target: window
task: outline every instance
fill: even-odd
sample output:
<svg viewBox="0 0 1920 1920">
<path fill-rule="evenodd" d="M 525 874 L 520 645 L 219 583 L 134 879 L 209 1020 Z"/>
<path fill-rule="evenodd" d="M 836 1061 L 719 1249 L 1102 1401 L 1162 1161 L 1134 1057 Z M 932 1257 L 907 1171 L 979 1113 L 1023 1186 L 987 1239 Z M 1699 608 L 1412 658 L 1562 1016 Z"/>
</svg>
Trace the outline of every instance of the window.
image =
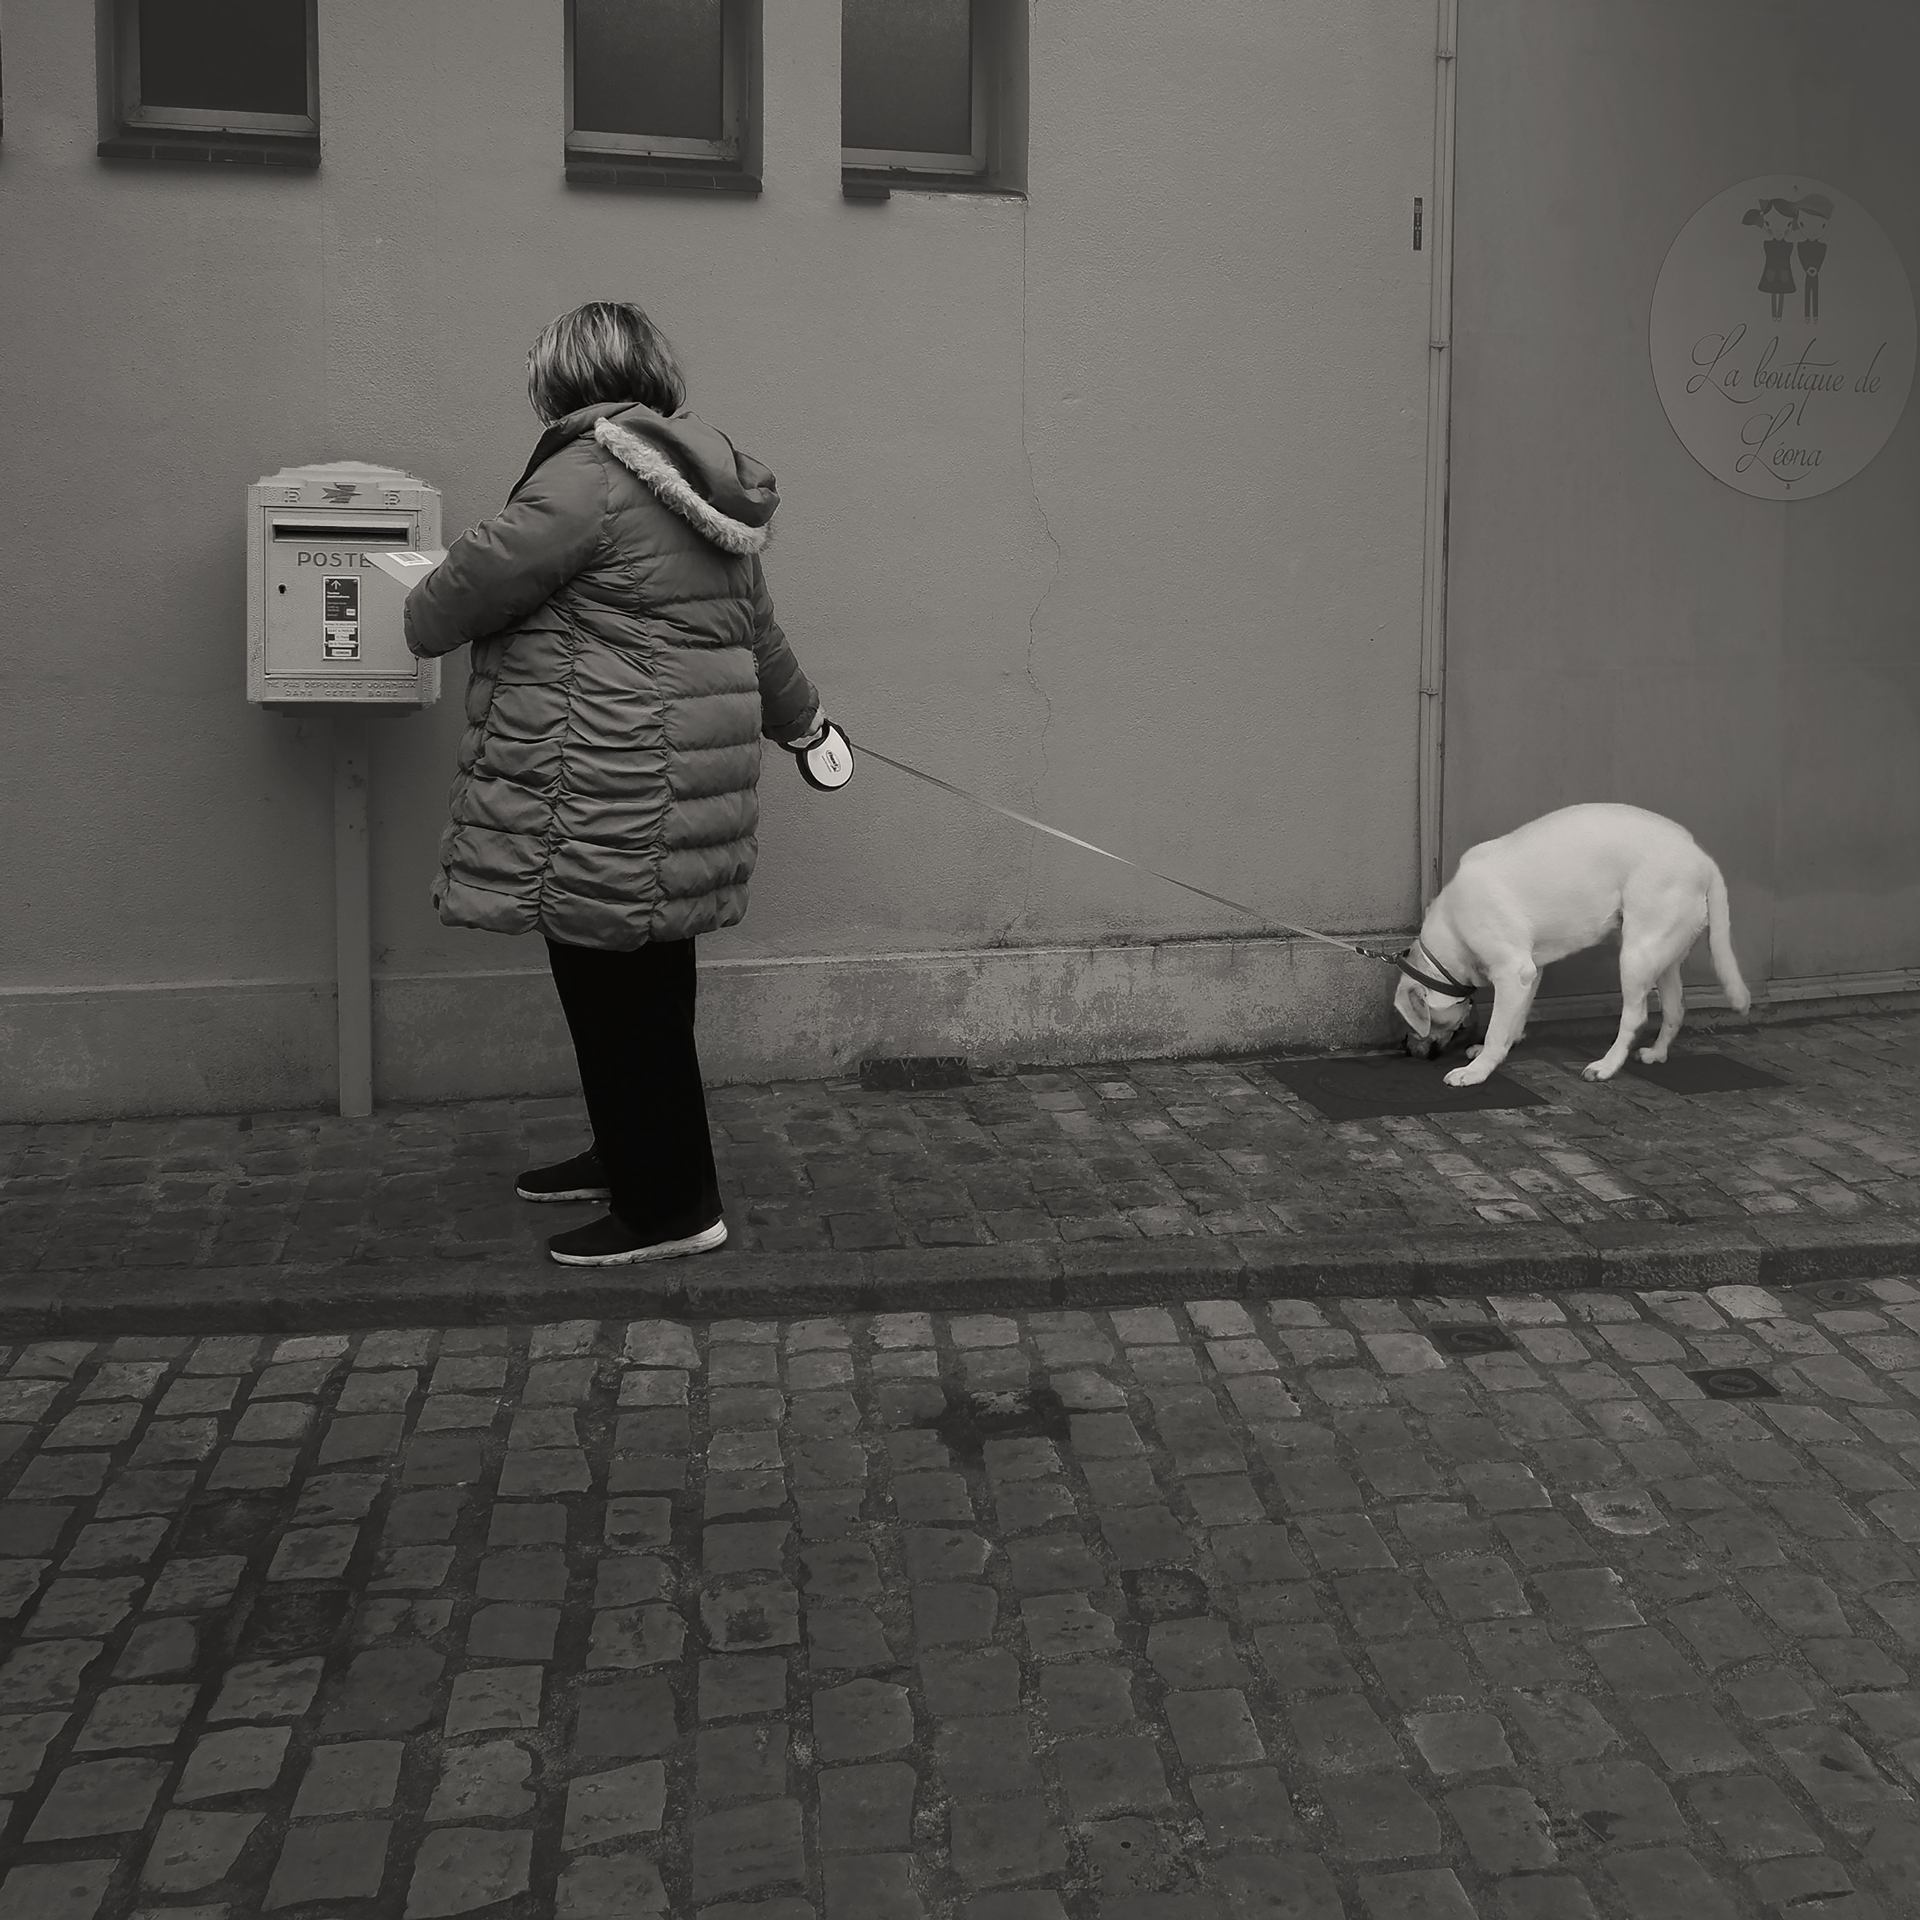
<svg viewBox="0 0 1920 1920">
<path fill-rule="evenodd" d="M 252 158 L 318 162 L 318 129 L 315 0 L 112 0 L 111 136 L 100 147 L 110 157 L 167 157 Z"/>
<path fill-rule="evenodd" d="M 127 34 L 122 73 L 126 114 L 131 123 L 313 131 L 310 22 L 306 0 L 135 0 L 126 10 Z"/>
<path fill-rule="evenodd" d="M 874 165 L 948 173 L 973 173 L 983 170 L 982 115 L 977 111 L 972 0 L 842 0 L 842 138 L 850 160 Z"/>
<path fill-rule="evenodd" d="M 842 0 L 842 163 L 850 182 L 1018 190 L 1022 183 L 1014 152 L 1024 142 L 1025 0 Z"/>
<path fill-rule="evenodd" d="M 744 0 L 569 0 L 567 15 L 568 134 L 567 178 L 582 183 L 758 188 L 752 101 L 757 56 L 758 8 Z"/>
</svg>

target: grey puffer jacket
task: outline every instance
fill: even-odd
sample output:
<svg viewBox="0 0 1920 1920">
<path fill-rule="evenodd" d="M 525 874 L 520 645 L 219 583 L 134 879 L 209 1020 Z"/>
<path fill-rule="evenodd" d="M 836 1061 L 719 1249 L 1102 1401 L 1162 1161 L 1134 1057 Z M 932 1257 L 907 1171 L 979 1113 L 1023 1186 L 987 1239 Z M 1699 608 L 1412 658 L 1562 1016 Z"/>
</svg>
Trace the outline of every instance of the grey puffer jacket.
<svg viewBox="0 0 1920 1920">
<path fill-rule="evenodd" d="M 742 919 L 755 858 L 761 736 L 783 742 L 803 736 L 819 702 L 774 617 L 760 559 L 778 501 L 773 474 L 696 417 L 619 403 L 583 408 L 545 432 L 501 514 L 461 536 L 405 603 L 406 644 L 423 658 L 473 644 L 464 733 L 433 897 L 443 923 L 504 933 L 537 932 L 566 944 L 620 950 L 699 935 Z"/>
</svg>

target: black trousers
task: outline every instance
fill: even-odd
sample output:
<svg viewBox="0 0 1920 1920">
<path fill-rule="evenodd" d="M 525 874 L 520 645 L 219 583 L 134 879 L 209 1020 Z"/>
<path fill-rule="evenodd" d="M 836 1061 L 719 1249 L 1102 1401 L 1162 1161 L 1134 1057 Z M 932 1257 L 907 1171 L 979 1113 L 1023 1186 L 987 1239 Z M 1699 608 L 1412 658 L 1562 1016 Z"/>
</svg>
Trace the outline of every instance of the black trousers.
<svg viewBox="0 0 1920 1920">
<path fill-rule="evenodd" d="M 552 972 L 572 1038 L 594 1142 L 611 1191 L 611 1209 L 626 1226 L 650 1239 L 683 1237 L 699 1232 L 719 1218 L 721 1207 L 694 1033 L 696 998 L 695 944 L 692 939 L 615 952 L 547 942 Z"/>
</svg>

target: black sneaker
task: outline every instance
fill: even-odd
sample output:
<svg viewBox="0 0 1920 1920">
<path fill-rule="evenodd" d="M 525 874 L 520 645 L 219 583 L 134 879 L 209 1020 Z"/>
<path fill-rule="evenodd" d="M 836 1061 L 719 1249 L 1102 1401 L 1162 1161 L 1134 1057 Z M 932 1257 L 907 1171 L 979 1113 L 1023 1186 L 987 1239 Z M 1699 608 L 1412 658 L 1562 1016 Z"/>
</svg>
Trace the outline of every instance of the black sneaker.
<svg viewBox="0 0 1920 1920">
<path fill-rule="evenodd" d="M 605 1200 L 610 1199 L 610 1189 L 596 1152 L 591 1149 L 561 1163 L 527 1171 L 519 1176 L 515 1190 L 518 1198 L 535 1203 Z"/>
<path fill-rule="evenodd" d="M 727 1243 L 728 1231 L 723 1218 L 691 1236 L 665 1239 L 648 1239 L 636 1233 L 611 1213 L 585 1226 L 549 1239 L 548 1254 L 555 1263 L 579 1266 L 600 1266 L 661 1260 L 715 1250 Z"/>
</svg>

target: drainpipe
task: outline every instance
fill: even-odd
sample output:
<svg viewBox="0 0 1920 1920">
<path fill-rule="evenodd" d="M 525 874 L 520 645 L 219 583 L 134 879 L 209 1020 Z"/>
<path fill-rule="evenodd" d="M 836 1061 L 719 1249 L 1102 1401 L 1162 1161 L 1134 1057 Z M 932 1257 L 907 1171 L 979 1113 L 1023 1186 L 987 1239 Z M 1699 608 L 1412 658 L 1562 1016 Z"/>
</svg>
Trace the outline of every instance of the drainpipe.
<svg viewBox="0 0 1920 1920">
<path fill-rule="evenodd" d="M 1450 437 L 1457 0 L 1437 0 L 1434 88 L 1434 144 L 1432 182 L 1426 493 L 1423 560 L 1419 732 L 1418 868 L 1422 911 L 1441 887 L 1442 788 L 1447 575 L 1449 446 Z"/>
</svg>

